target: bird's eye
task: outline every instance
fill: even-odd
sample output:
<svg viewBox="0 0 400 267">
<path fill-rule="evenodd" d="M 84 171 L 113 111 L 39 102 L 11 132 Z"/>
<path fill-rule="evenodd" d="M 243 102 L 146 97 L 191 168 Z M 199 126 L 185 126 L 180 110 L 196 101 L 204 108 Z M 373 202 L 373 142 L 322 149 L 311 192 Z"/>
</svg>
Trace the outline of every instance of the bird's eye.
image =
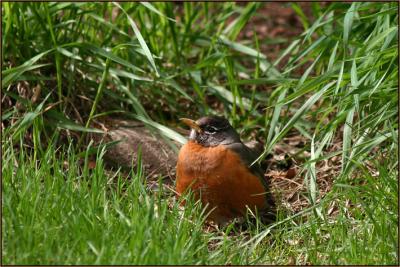
<svg viewBox="0 0 400 267">
<path fill-rule="evenodd" d="M 207 132 L 212 134 L 216 132 L 217 132 L 218 129 L 215 127 L 211 126 L 207 126 L 205 130 Z"/>
</svg>

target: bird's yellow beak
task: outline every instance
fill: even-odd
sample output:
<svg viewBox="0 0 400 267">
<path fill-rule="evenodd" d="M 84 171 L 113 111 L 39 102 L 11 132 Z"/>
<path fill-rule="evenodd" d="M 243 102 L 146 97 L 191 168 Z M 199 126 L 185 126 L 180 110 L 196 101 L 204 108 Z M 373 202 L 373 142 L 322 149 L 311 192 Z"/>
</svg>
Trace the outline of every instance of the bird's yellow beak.
<svg viewBox="0 0 400 267">
<path fill-rule="evenodd" d="M 197 132 L 201 133 L 202 131 L 202 130 L 198 124 L 194 120 L 186 118 L 180 118 L 180 120 L 191 128 L 193 129 Z"/>
</svg>

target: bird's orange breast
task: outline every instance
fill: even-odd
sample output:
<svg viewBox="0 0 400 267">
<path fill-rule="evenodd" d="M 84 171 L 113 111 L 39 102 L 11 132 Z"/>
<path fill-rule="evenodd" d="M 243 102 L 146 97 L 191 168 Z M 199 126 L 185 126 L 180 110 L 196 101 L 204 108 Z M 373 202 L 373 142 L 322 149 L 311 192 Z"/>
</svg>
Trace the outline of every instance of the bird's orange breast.
<svg viewBox="0 0 400 267">
<path fill-rule="evenodd" d="M 224 222 L 235 217 L 241 216 L 245 214 L 247 205 L 253 211 L 256 209 L 263 210 L 266 206 L 265 188 L 258 177 L 251 172 L 244 162 L 240 159 L 239 155 L 222 145 L 214 147 L 204 147 L 192 141 L 190 141 L 182 147 L 179 153 L 177 165 L 177 174 L 176 189 L 179 195 L 185 193 L 189 188 L 193 190 L 196 198 L 200 198 L 203 204 L 208 204 L 209 209 L 214 209 L 208 218 L 218 222 Z"/>
</svg>

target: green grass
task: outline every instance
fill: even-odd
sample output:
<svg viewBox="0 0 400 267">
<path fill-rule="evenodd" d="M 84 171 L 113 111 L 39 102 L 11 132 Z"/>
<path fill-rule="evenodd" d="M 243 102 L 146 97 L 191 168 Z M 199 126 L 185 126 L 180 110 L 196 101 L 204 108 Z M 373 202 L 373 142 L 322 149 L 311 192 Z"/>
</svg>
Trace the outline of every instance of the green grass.
<svg viewBox="0 0 400 267">
<path fill-rule="evenodd" d="M 252 3 L 241 5 L 234 3 L 120 3 L 2 3 L 2 125 L 2 202 L 3 264 L 348 264 L 398 264 L 398 30 L 398 3 L 337 3 L 324 6 L 314 2 L 311 6 L 314 20 L 309 19 L 297 5 L 291 5 L 300 18 L 304 33 L 292 40 L 283 40 L 288 46 L 273 62 L 259 49 L 272 41 L 255 36 L 249 39 L 239 36 L 252 17 L 262 16 L 259 7 L 269 3 Z M 201 208 L 191 200 L 183 213 L 168 192 L 157 194 L 147 189 L 140 169 L 131 171 L 128 179 L 118 171 L 107 171 L 101 158 L 107 146 L 88 147 L 91 132 L 101 132 L 94 122 L 108 116 L 140 119 L 150 128 L 181 144 L 186 140 L 174 130 L 180 117 L 198 117 L 206 114 L 225 115 L 244 137 L 255 135 L 266 143 L 261 161 L 288 135 L 303 136 L 306 142 L 301 152 L 291 155 L 301 167 L 300 175 L 304 180 L 309 207 L 295 214 L 281 206 L 277 222 L 268 226 L 252 225 L 243 233 L 231 227 L 212 232 L 203 230 Z M 325 196 L 321 193 L 317 183 L 323 163 L 335 156 L 340 156 L 340 171 L 334 174 L 331 188 Z M 88 169 L 89 155 L 93 151 L 97 167 Z"/>
<path fill-rule="evenodd" d="M 280 264 L 295 263 L 368 264 L 372 263 L 395 264 L 398 239 L 397 218 L 394 213 L 398 207 L 396 175 L 387 172 L 394 167 L 378 163 L 379 177 L 373 177 L 366 171 L 358 176 L 356 181 L 363 182 L 363 186 L 353 186 L 337 183 L 331 193 L 320 204 L 325 210 L 334 199 L 339 210 L 335 217 L 321 219 L 315 214 L 308 212 L 308 220 L 304 221 L 298 217 L 286 219 L 281 217 L 281 221 L 271 226 L 271 233 L 265 237 L 264 229 L 253 225 L 244 233 L 228 227 L 219 232 L 208 232 L 203 230 L 202 223 L 204 217 L 200 206 L 190 201 L 184 210 L 179 209 L 178 201 L 171 201 L 170 192 L 152 192 L 146 187 L 140 166 L 130 172 L 128 179 L 118 171 L 113 171 L 111 175 L 105 173 L 102 158 L 104 150 L 99 151 L 95 168 L 89 170 L 87 154 L 81 168 L 79 157 L 72 148 L 58 150 L 51 144 L 44 153 L 40 162 L 30 160 L 28 152 L 24 149 L 18 151 L 8 148 L 3 155 L 3 264 Z M 257 245 L 260 235 L 263 240 Z"/>
<path fill-rule="evenodd" d="M 229 227 L 213 232 L 204 231 L 202 224 L 204 217 L 200 206 L 190 200 L 183 212 L 167 191 L 152 192 L 146 187 L 140 166 L 130 172 L 128 179 L 118 171 L 105 173 L 102 157 L 104 150 L 98 152 L 95 169 L 88 169 L 88 155 L 83 155 L 84 163 L 80 164 L 81 159 L 72 148 L 58 150 L 51 144 L 38 161 L 32 161 L 26 149 L 19 151 L 9 148 L 4 151 L 2 172 L 3 176 L 3 264 L 286 264 L 291 263 L 304 264 L 308 262 L 322 264 L 396 264 L 396 254 L 398 242 L 398 216 L 397 175 L 392 171 L 396 163 L 389 165 L 375 162 L 380 176 L 374 177 L 365 170 L 353 182 L 364 183 L 360 186 L 337 183 L 329 194 L 320 203 L 324 213 L 329 207 L 334 200 L 338 214 L 321 219 L 316 213 L 307 211 L 300 216 L 285 218 L 281 215 L 279 221 L 267 228 L 253 225 L 244 233 Z"/>
<path fill-rule="evenodd" d="M 147 194 L 140 171 L 131 173 L 129 181 L 116 171 L 114 178 L 105 175 L 103 163 L 99 154 L 96 168 L 89 170 L 86 161 L 82 170 L 77 167 L 77 155 L 71 150 L 61 152 L 61 158 L 56 157 L 53 146 L 48 148 L 40 163 L 27 162 L 25 152 L 21 151 L 18 155 L 4 155 L 5 164 L 16 160 L 25 167 L 3 169 L 4 197 L 3 201 L 4 211 L 4 264 L 116 264 L 156 264 L 160 262 L 171 264 L 182 262 L 202 264 L 208 249 L 201 231 L 201 216 L 197 216 L 190 221 L 193 215 L 201 215 L 197 208 L 190 206 L 181 215 L 176 203 L 168 210 L 168 203 L 159 196 Z"/>
</svg>

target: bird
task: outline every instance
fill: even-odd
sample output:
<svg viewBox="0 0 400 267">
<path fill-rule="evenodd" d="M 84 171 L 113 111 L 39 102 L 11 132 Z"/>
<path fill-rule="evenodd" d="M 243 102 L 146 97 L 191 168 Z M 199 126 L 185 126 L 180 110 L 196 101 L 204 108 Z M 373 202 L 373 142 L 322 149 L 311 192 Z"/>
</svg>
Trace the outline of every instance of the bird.
<svg viewBox="0 0 400 267">
<path fill-rule="evenodd" d="M 212 115 L 200 118 L 196 121 L 188 118 L 181 118 L 182 122 L 191 128 L 188 142 L 181 147 L 178 156 L 176 170 L 176 191 L 179 196 L 185 195 L 188 191 L 192 191 L 195 199 L 201 201 L 205 205 L 208 214 L 207 221 L 212 221 L 218 225 L 224 225 L 237 218 L 244 218 L 249 210 L 260 216 L 262 222 L 267 224 L 275 221 L 275 202 L 271 194 L 268 181 L 264 179 L 264 173 L 259 164 L 254 162 L 257 158 L 257 154 L 242 142 L 239 135 L 226 118 Z"/>
</svg>

